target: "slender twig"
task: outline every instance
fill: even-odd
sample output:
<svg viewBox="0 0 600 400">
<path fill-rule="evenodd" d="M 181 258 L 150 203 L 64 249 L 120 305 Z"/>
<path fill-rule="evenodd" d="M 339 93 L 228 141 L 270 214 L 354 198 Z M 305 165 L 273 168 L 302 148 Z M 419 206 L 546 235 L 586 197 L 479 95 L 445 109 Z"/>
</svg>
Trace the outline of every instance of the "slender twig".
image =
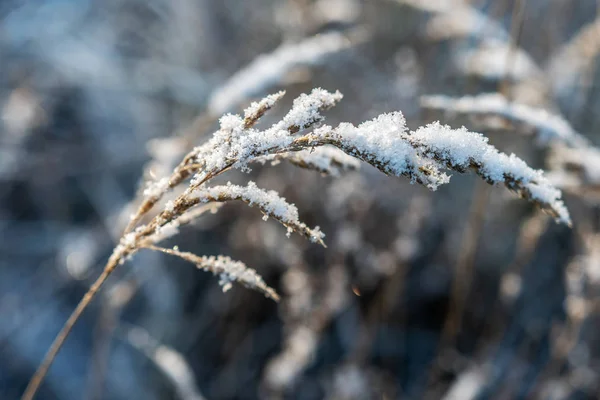
<svg viewBox="0 0 600 400">
<path fill-rule="evenodd" d="M 320 113 L 336 105 L 343 98 L 340 92 L 330 93 L 322 89 L 314 89 L 311 94 L 298 97 L 282 120 L 264 131 L 257 130 L 253 127 L 260 117 L 283 96 L 283 92 L 269 96 L 245 109 L 245 117 L 227 114 L 220 121 L 220 128 L 208 142 L 190 151 L 171 175 L 149 185 L 144 194 L 145 198 L 134 215 L 104 269 L 77 306 L 55 339 L 23 395 L 23 400 L 31 400 L 76 322 L 117 266 L 143 247 L 180 257 L 218 275 L 225 291 L 234 281 L 261 292 L 275 300 L 279 299 L 277 293 L 267 285 L 257 273 L 240 262 L 224 256 L 208 257 L 155 246 L 157 242 L 176 233 L 180 223 L 189 223 L 191 216 L 202 214 L 189 211 L 201 203 L 226 202 L 238 200 L 259 208 L 263 213 L 284 225 L 288 231 L 302 234 L 311 240 L 322 244 L 324 235 L 318 227 L 310 228 L 300 220 L 297 208 L 273 191 L 267 191 L 250 182 L 245 186 L 231 185 L 209 186 L 209 181 L 232 168 L 248 169 L 248 164 L 269 156 L 307 150 L 331 144 L 348 155 L 371 164 L 387 175 L 407 177 L 413 182 L 425 185 L 433 190 L 449 181 L 444 169 L 463 173 L 471 169 L 489 184 L 501 183 L 554 216 L 557 221 L 570 225 L 570 216 L 561 199 L 561 193 L 551 185 L 541 172 L 533 170 L 514 155 L 509 156 L 499 152 L 480 134 L 437 124 L 432 124 L 409 133 L 403 115 L 399 112 L 383 114 L 358 126 L 342 122 L 337 128 L 322 126 L 309 133 L 303 132 L 324 120 Z M 165 203 L 164 208 L 146 224 L 137 224 L 169 191 L 191 176 L 189 186 L 173 200 Z M 309 160 L 304 160 L 300 165 L 310 165 Z M 332 159 L 323 165 L 331 165 Z"/>
<path fill-rule="evenodd" d="M 101 274 L 85 294 L 60 331 L 54 340 L 40 365 L 31 379 L 22 397 L 22 400 L 32 400 L 40 386 L 54 360 L 77 321 L 82 314 L 87 308 L 95 297 L 99 290 L 119 264 L 120 255 L 115 252 L 108 262 Z"/>
</svg>

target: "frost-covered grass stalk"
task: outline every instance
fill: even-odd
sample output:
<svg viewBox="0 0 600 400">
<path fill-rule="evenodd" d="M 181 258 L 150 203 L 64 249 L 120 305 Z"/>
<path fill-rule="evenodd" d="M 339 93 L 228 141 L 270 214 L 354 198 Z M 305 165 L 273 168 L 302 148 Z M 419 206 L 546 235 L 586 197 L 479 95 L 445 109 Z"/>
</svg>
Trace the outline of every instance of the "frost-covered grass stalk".
<svg viewBox="0 0 600 400">
<path fill-rule="evenodd" d="M 551 149 L 546 161 L 549 171 L 546 176 L 555 186 L 572 194 L 581 195 L 595 191 L 600 181 L 600 150 L 596 147 L 584 136 L 579 133 L 561 115 L 551 113 L 544 109 L 509 101 L 500 93 L 488 93 L 475 96 L 467 96 L 456 98 L 440 95 L 421 96 L 421 108 L 451 117 L 467 118 L 476 129 L 510 131 L 534 136 L 539 147 Z"/>
<path fill-rule="evenodd" d="M 486 138 L 463 128 L 458 130 L 436 123 L 409 132 L 401 112 L 385 114 L 356 126 L 345 122 L 335 127 L 319 125 L 323 120 L 322 112 L 336 105 L 343 98 L 339 92 L 331 93 L 320 88 L 296 98 L 291 109 L 279 122 L 264 130 L 254 128 L 257 122 L 285 93 L 279 92 L 250 105 L 245 111 L 244 116 L 228 114 L 220 118 L 220 128 L 206 143 L 191 150 L 169 176 L 148 184 L 141 203 L 108 261 L 102 273 L 83 298 L 62 329 L 30 383 L 23 398 L 32 399 L 57 353 L 77 320 L 115 268 L 143 248 L 158 251 L 179 257 L 219 276 L 223 289 L 228 290 L 234 281 L 256 290 L 275 300 L 279 297 L 255 271 L 225 256 L 208 257 L 159 246 L 159 242 L 178 233 L 178 227 L 199 217 L 207 210 L 216 210 L 215 205 L 236 200 L 258 208 L 266 218 L 271 217 L 286 227 L 288 234 L 296 232 L 314 242 L 324 245 L 324 235 L 317 226 L 312 228 L 301 222 L 297 208 L 275 192 L 262 189 L 252 182 L 245 185 L 211 185 L 213 179 L 233 168 L 247 172 L 253 162 L 284 161 L 324 173 L 336 174 L 345 169 L 356 168 L 356 159 L 369 163 L 387 175 L 402 176 L 433 190 L 450 181 L 447 171 L 465 172 L 472 170 L 490 184 L 501 183 L 543 209 L 561 223 L 570 224 L 569 214 L 561 199 L 561 193 L 548 182 L 541 171 L 531 169 L 518 157 L 501 153 L 488 143 Z M 187 188 L 172 200 L 161 203 L 165 195 L 188 179 Z M 153 216 L 148 215 L 159 203 L 163 204 Z M 141 223 L 145 216 L 150 221 Z"/>
</svg>

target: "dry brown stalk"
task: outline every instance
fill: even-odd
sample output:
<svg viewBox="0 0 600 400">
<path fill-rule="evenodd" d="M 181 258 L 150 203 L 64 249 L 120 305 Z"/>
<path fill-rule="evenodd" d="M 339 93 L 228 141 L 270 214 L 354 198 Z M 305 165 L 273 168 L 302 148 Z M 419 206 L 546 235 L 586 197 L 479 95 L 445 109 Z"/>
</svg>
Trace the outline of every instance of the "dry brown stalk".
<svg viewBox="0 0 600 400">
<path fill-rule="evenodd" d="M 514 155 L 507 156 L 488 144 L 484 136 L 462 129 L 456 130 L 437 124 L 432 124 L 409 133 L 401 112 L 385 114 L 357 126 L 345 122 L 334 128 L 328 126 L 314 127 L 324 120 L 321 112 L 334 106 L 343 98 L 339 92 L 332 93 L 316 88 L 310 95 L 302 95 L 295 100 L 291 109 L 281 120 L 265 130 L 254 129 L 256 123 L 283 95 L 283 91 L 269 96 L 245 109 L 244 117 L 228 114 L 220 119 L 220 128 L 208 142 L 191 150 L 169 176 L 148 185 L 141 204 L 129 223 L 103 271 L 79 303 L 57 336 L 29 384 L 22 398 L 28 400 L 33 398 L 57 354 L 77 321 L 114 270 L 143 248 L 159 251 L 182 258 L 218 275 L 225 291 L 235 281 L 260 292 L 277 301 L 278 296 L 255 271 L 225 256 L 208 257 L 157 246 L 158 242 L 177 233 L 178 227 L 203 214 L 197 207 L 202 204 L 222 203 L 237 200 L 259 208 L 267 218 L 271 217 L 286 227 L 288 233 L 297 232 L 314 242 L 323 244 L 323 236 L 318 227 L 310 228 L 300 220 L 297 208 L 273 191 L 266 191 L 249 182 L 246 186 L 231 185 L 209 186 L 212 180 L 233 168 L 247 172 L 249 163 L 281 155 L 295 154 L 296 164 L 311 165 L 309 149 L 330 145 L 357 159 L 367 162 L 387 175 L 402 176 L 433 189 L 450 181 L 443 169 L 463 172 L 472 169 L 487 182 L 493 184 L 501 183 L 542 208 L 561 223 L 570 224 L 568 211 L 560 199 L 561 193 L 550 185 L 541 172 L 533 170 Z M 165 202 L 164 207 L 145 224 L 139 222 L 173 189 L 188 178 L 192 178 L 185 190 L 172 200 Z M 322 156 L 329 157 L 327 165 L 340 164 L 336 154 L 324 152 Z"/>
</svg>

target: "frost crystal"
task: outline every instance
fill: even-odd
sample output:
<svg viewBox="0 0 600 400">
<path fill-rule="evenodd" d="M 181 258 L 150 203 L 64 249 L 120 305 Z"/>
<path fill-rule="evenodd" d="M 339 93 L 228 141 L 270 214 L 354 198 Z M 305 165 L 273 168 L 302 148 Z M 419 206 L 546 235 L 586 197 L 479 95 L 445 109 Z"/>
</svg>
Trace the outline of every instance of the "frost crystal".
<svg viewBox="0 0 600 400">
<path fill-rule="evenodd" d="M 292 129 L 293 133 L 299 130 L 305 129 L 316 122 L 320 122 L 324 119 L 320 114 L 321 111 L 331 108 L 341 100 L 343 96 L 340 92 L 330 93 L 322 89 L 314 89 L 310 95 L 304 94 L 295 99 L 291 111 L 284 117 L 280 123 L 276 124 L 274 128 L 283 129 Z"/>
<path fill-rule="evenodd" d="M 266 156 L 259 159 L 260 162 L 271 161 L 274 166 L 282 160 L 287 161 L 301 168 L 313 170 L 320 172 L 327 175 L 335 176 L 339 176 L 342 171 L 349 170 L 357 170 L 360 166 L 360 162 L 355 158 L 332 146 L 325 146 L 316 148 L 294 152 Z"/>
<path fill-rule="evenodd" d="M 270 95 L 257 102 L 252 102 L 251 105 L 244 110 L 244 127 L 249 128 L 255 124 L 257 120 L 261 118 L 263 114 L 274 106 L 276 102 L 280 100 L 284 95 L 286 91 L 280 91 L 280 92 Z"/>
<path fill-rule="evenodd" d="M 388 174 L 399 176 L 407 176 L 414 182 L 422 183 L 434 190 L 440 185 L 448 182 L 450 178 L 445 174 L 440 172 L 437 162 L 422 156 L 416 151 L 406 139 L 407 128 L 402 113 L 397 112 L 383 114 L 373 120 L 365 122 L 357 127 L 348 123 L 340 124 L 337 128 L 323 127 L 313 132 L 317 138 L 328 140 L 333 140 L 333 144 L 349 154 L 373 165 Z"/>
</svg>

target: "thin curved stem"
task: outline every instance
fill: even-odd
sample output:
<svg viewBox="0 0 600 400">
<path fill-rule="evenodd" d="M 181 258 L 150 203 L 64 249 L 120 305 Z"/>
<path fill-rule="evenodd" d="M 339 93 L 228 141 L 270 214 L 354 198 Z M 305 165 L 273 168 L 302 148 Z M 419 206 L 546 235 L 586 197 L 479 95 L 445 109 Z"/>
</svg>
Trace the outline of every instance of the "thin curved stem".
<svg viewBox="0 0 600 400">
<path fill-rule="evenodd" d="M 118 265 L 118 262 L 121 257 L 121 254 L 113 254 L 109 260 L 102 273 L 87 291 L 54 340 L 50 348 L 46 354 L 42 362 L 29 382 L 21 400 L 32 400 L 37 392 L 50 367 L 67 338 L 75 324 L 82 314 L 92 301 L 99 290 Z"/>
</svg>

